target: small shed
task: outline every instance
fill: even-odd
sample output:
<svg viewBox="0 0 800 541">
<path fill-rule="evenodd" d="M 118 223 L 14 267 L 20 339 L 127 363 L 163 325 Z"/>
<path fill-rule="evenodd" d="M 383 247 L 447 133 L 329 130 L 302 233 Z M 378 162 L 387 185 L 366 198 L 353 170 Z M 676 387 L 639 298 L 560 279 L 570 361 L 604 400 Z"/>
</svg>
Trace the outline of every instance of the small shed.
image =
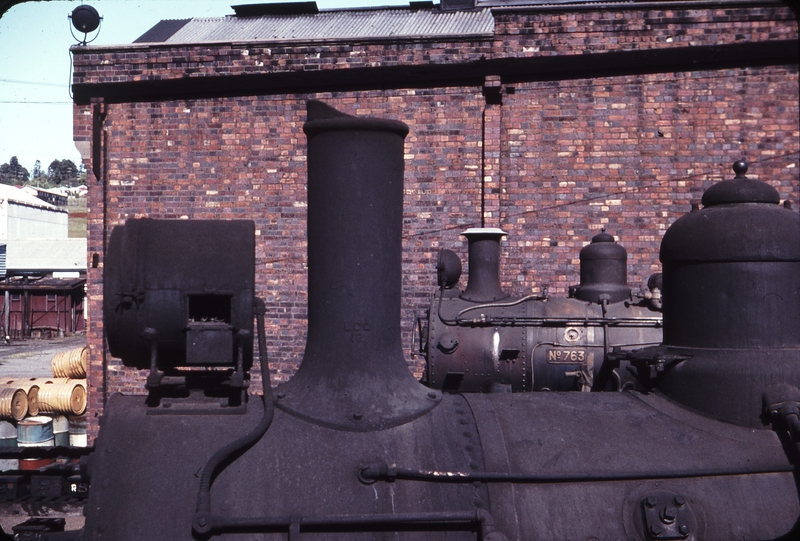
<svg viewBox="0 0 800 541">
<path fill-rule="evenodd" d="M 85 331 L 85 312 L 84 308 L 86 273 L 86 239 L 74 238 L 55 239 L 36 239 L 10 240 L 0 243 L 0 290 L 0 327 L 4 335 L 14 339 L 31 338 L 46 338 Z"/>
<path fill-rule="evenodd" d="M 59 207 L 65 207 L 68 203 L 68 195 L 59 191 L 51 190 L 35 187 L 36 197 L 52 205 Z"/>
<path fill-rule="evenodd" d="M 86 277 L 70 278 L 57 278 L 51 277 L 37 278 L 22 276 L 9 278 L 0 283 L 0 289 L 3 298 L 1 323 L 4 335 L 13 339 L 32 338 L 45 338 L 67 335 L 85 330 L 85 315 L 84 306 Z"/>
</svg>

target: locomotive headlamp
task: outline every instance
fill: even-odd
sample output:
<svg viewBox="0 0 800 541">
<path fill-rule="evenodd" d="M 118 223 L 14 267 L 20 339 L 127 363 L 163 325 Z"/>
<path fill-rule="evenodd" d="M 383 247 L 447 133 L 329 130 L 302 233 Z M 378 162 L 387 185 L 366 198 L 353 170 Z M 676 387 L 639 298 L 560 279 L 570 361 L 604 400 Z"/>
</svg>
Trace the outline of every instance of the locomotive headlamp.
<svg viewBox="0 0 800 541">
<path fill-rule="evenodd" d="M 437 274 L 437 281 L 439 286 L 448 289 L 453 288 L 459 281 L 462 271 L 462 267 L 460 259 L 456 253 L 448 249 L 440 249 L 436 266 Z"/>
</svg>

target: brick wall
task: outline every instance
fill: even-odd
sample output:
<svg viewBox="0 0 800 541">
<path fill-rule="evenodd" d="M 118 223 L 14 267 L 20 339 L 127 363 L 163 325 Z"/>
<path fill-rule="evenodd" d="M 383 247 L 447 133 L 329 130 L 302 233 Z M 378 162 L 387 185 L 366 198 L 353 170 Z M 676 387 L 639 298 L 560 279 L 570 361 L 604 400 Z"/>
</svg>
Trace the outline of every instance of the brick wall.
<svg viewBox="0 0 800 541">
<path fill-rule="evenodd" d="M 500 226 L 510 233 L 503 247 L 501 274 L 505 288 L 518 295 L 540 291 L 545 283 L 552 294 L 561 295 L 578 280 L 578 251 L 604 226 L 629 250 L 629 282 L 636 290 L 659 268 L 658 251 L 662 234 L 713 182 L 732 177 L 731 164 L 742 157 L 751 163 L 749 176 L 771 182 L 783 198 L 799 203 L 798 71 L 796 65 L 514 82 L 489 77 L 480 85 L 319 93 L 310 88 L 304 93 L 104 103 L 104 182 L 90 181 L 88 227 L 90 268 L 89 279 L 90 410 L 97 416 L 111 392 L 142 393 L 144 377 L 105 354 L 101 319 L 103 247 L 109 229 L 130 217 L 177 218 L 251 218 L 256 221 L 258 294 L 267 300 L 267 334 L 273 382 L 287 381 L 301 360 L 305 337 L 306 311 L 304 102 L 309 98 L 323 99 L 346 113 L 400 119 L 411 126 L 406 145 L 403 281 L 403 344 L 411 344 L 414 315 L 424 310 L 435 285 L 434 265 L 439 247 L 455 249 L 466 263 L 466 243 L 459 233 L 472 225 Z M 517 56 L 593 54 L 608 51 L 685 47 L 713 44 L 797 38 L 797 25 L 786 7 L 728 9 L 581 11 L 497 11 L 496 38 L 483 41 L 340 44 L 165 47 L 88 48 L 75 50 L 75 82 L 98 83 L 293 70 L 338 70 L 376 65 L 441 64 Z M 75 140 L 92 141 L 91 105 L 75 105 Z M 423 359 L 407 355 L 410 369 L 419 375 Z"/>
</svg>

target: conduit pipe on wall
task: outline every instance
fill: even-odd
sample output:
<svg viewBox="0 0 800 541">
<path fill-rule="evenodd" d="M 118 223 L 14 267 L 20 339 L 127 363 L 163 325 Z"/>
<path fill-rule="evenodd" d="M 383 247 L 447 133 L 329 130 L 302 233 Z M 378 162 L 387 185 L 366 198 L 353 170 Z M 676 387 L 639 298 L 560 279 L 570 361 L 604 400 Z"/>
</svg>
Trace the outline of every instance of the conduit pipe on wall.
<svg viewBox="0 0 800 541">
<path fill-rule="evenodd" d="M 482 111 L 481 122 L 481 173 L 480 186 L 481 190 L 480 205 L 480 228 L 486 227 L 486 218 L 487 212 L 485 195 L 487 188 L 486 182 L 487 172 L 487 112 L 491 111 L 491 107 L 498 106 L 502 106 L 502 84 L 500 75 L 489 75 L 485 77 L 482 92 L 485 99 L 485 103 Z M 499 159 L 496 167 L 492 169 L 493 174 L 497 176 L 499 182 Z M 491 143 L 499 146 L 499 141 L 492 139 Z M 495 132 L 490 130 L 490 135 L 495 135 Z M 488 155 L 493 156 L 494 152 Z"/>
</svg>

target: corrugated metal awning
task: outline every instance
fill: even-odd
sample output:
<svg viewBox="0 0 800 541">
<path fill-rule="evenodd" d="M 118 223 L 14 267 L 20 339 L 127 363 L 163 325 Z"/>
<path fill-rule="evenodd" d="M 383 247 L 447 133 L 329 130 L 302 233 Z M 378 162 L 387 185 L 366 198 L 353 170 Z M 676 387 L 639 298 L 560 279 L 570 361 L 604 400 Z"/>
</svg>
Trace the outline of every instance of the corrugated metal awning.
<svg viewBox="0 0 800 541">
<path fill-rule="evenodd" d="M 28 279 L 20 277 L 10 278 L 7 283 L 4 281 L 0 282 L 0 291 L 19 291 L 24 290 L 33 291 L 40 290 L 49 291 L 71 291 L 79 288 L 83 288 L 86 282 L 86 278 L 54 278 Z"/>
<path fill-rule="evenodd" d="M 375 9 L 371 10 L 354 10 L 326 11 L 315 14 L 271 15 L 256 17 L 239 17 L 197 18 L 171 25 L 168 21 L 162 21 L 138 39 L 134 43 L 154 42 L 163 43 L 193 43 L 257 41 L 351 40 L 392 39 L 400 38 L 489 37 L 494 34 L 494 19 L 489 9 L 462 11 L 441 11 L 437 9 L 416 10 L 404 9 Z M 176 30 L 170 35 L 166 36 L 168 28 Z"/>
<path fill-rule="evenodd" d="M 16 239 L 7 241 L 6 267 L 9 274 L 22 271 L 29 272 L 78 271 L 87 271 L 87 242 L 85 238 L 64 238 L 62 239 Z"/>
</svg>

